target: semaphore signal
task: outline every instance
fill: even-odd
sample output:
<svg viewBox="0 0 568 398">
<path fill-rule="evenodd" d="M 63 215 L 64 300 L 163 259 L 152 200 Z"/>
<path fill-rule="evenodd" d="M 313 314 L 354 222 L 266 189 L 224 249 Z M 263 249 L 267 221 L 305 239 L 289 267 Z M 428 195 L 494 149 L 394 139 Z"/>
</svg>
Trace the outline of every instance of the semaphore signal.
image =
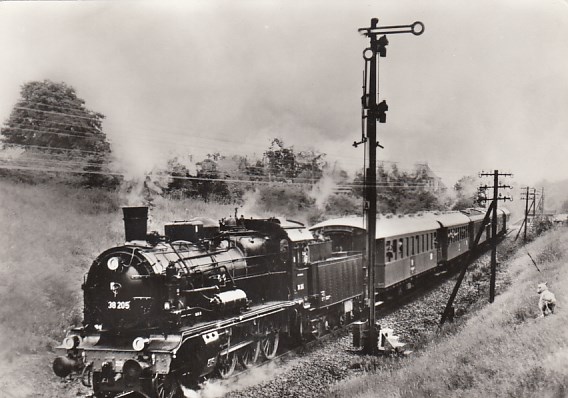
<svg viewBox="0 0 568 398">
<path fill-rule="evenodd" d="M 378 353 L 377 340 L 377 331 L 375 327 L 375 269 L 376 244 L 377 188 L 376 174 L 377 164 L 376 153 L 377 147 L 382 147 L 377 140 L 377 122 L 385 123 L 388 106 L 385 100 L 379 101 L 379 85 L 378 74 L 379 58 L 386 57 L 386 47 L 389 43 L 386 35 L 390 34 L 411 33 L 415 35 L 421 35 L 424 31 L 424 23 L 416 22 L 410 25 L 378 26 L 378 18 L 372 18 L 370 27 L 358 29 L 360 33 L 370 39 L 370 46 L 363 51 L 363 57 L 365 61 L 363 80 L 363 94 L 361 98 L 362 108 L 362 136 L 360 141 L 352 145 L 356 147 L 361 144 L 366 144 L 368 152 L 369 165 L 365 172 L 365 200 L 364 209 L 366 217 L 367 231 L 367 295 L 369 310 L 369 331 L 364 348 L 367 353 L 374 354 Z"/>
</svg>

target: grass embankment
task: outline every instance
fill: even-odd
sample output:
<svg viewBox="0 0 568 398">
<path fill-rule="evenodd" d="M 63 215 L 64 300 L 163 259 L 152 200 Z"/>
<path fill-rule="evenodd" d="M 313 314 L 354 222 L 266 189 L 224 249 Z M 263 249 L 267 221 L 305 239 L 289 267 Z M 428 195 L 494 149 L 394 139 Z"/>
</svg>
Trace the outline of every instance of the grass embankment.
<svg viewBox="0 0 568 398">
<path fill-rule="evenodd" d="M 67 328 L 74 324 L 79 325 L 82 318 L 82 295 L 81 286 L 84 275 L 97 255 L 108 248 L 124 242 L 122 214 L 120 206 L 126 203 L 119 192 L 77 189 L 59 185 L 29 185 L 0 180 L 0 392 L 0 396 L 57 396 L 46 392 L 40 395 L 41 389 L 29 375 L 37 371 L 41 375 L 37 381 L 50 372 L 52 358 L 51 349 L 60 343 Z M 215 219 L 233 214 L 233 206 L 206 203 L 194 200 L 174 201 L 157 198 L 149 214 L 149 230 L 156 230 L 163 233 L 163 223 L 167 221 L 185 219 L 197 216 L 207 216 Z M 38 354 L 44 363 L 26 361 L 27 357 L 37 359 Z"/>
<path fill-rule="evenodd" d="M 568 230 L 563 228 L 548 233 L 520 250 L 507 261 L 506 279 L 510 280 L 505 291 L 500 291 L 493 304 L 484 307 L 472 315 L 453 324 L 447 325 L 440 335 L 432 335 L 429 342 L 424 349 L 401 360 L 394 359 L 377 372 L 339 384 L 333 391 L 332 395 L 338 397 L 509 397 L 568 397 L 568 270 L 565 265 L 568 248 Z M 538 318 L 538 296 L 536 292 L 537 284 L 546 280 L 551 291 L 555 293 L 558 302 L 555 314 L 544 318 Z M 536 269 L 526 253 L 527 249 L 536 260 L 541 272 Z"/>
</svg>

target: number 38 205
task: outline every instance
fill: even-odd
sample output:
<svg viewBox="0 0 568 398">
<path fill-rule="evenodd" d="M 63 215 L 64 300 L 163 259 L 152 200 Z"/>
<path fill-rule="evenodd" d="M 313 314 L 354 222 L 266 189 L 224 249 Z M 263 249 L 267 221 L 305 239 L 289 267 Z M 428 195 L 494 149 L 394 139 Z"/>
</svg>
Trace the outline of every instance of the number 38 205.
<svg viewBox="0 0 568 398">
<path fill-rule="evenodd" d="M 130 309 L 130 301 L 108 301 L 108 309 L 128 310 Z"/>
</svg>

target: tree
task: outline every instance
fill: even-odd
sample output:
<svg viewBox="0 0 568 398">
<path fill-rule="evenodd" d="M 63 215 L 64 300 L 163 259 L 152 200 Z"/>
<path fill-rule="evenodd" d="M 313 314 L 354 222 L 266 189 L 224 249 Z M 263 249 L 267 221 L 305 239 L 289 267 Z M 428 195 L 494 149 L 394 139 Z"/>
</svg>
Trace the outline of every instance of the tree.
<svg viewBox="0 0 568 398">
<path fill-rule="evenodd" d="M 1 130 L 3 148 L 18 148 L 23 152 L 18 160 L 26 166 L 32 165 L 34 169 L 42 169 L 46 171 L 84 171 L 82 183 L 89 185 L 98 185 L 108 182 L 109 177 L 104 175 L 109 171 L 104 167 L 109 163 L 111 148 L 102 129 L 103 114 L 85 108 L 85 101 L 77 96 L 74 88 L 64 83 L 56 83 L 48 80 L 28 82 L 22 86 L 21 96 Z"/>
<path fill-rule="evenodd" d="M 189 170 L 186 165 L 183 164 L 177 156 L 168 160 L 166 172 L 172 177 L 167 187 L 166 192 L 175 196 L 182 197 L 191 197 L 197 195 L 197 182 L 191 179 L 191 175 Z"/>
<path fill-rule="evenodd" d="M 566 213 L 568 213 L 568 200 L 566 200 L 562 203 L 561 208 L 561 212 Z"/>
<path fill-rule="evenodd" d="M 437 196 L 431 190 L 430 185 L 431 177 L 422 169 L 418 169 L 411 173 L 399 170 L 396 164 L 392 165 L 390 170 L 386 170 L 383 164 L 377 166 L 377 182 L 378 188 L 377 192 L 378 210 L 381 213 L 394 213 L 403 214 L 414 213 L 419 211 L 442 210 L 444 207 Z M 362 187 L 354 191 L 357 195 L 364 196 L 363 188 L 365 183 L 363 173 L 358 173 L 354 180 L 354 184 Z"/>
<path fill-rule="evenodd" d="M 230 193 L 226 182 L 221 180 L 227 176 L 225 175 L 221 175 L 216 162 L 208 158 L 196 164 L 199 168 L 197 172 L 197 176 L 198 180 L 197 185 L 197 192 L 206 201 L 212 198 L 219 201 L 226 201 L 230 200 Z"/>
<path fill-rule="evenodd" d="M 451 210 L 460 210 L 477 206 L 476 205 L 478 180 L 475 176 L 464 176 L 458 180 L 454 186 L 454 190 L 456 194 L 456 201 L 453 206 Z"/>
<path fill-rule="evenodd" d="M 296 156 L 292 147 L 285 147 L 283 139 L 275 138 L 271 143 L 270 147 L 264 154 L 266 160 L 267 158 L 269 175 L 278 179 L 291 179 L 296 177 Z"/>
<path fill-rule="evenodd" d="M 296 170 L 296 177 L 300 178 L 305 181 L 309 181 L 313 184 L 322 178 L 324 169 L 326 166 L 325 157 L 325 153 L 320 153 L 312 149 L 307 151 L 300 151 L 296 156 L 296 161 L 297 165 Z"/>
</svg>

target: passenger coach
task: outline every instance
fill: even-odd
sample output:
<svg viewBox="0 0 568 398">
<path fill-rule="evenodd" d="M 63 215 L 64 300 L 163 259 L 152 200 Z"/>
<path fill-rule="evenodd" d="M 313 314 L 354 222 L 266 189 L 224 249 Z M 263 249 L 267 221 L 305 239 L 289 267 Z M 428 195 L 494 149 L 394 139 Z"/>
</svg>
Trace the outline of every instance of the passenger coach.
<svg viewBox="0 0 568 398">
<path fill-rule="evenodd" d="M 376 248 L 376 289 L 388 289 L 400 284 L 405 283 L 417 276 L 437 267 L 437 232 L 439 225 L 434 218 L 416 215 L 418 216 L 382 216 L 377 219 Z M 362 217 L 350 217 L 346 218 L 333 219 L 314 225 L 311 229 L 314 234 L 331 238 L 334 250 L 364 251 L 366 244 L 364 221 Z"/>
<path fill-rule="evenodd" d="M 404 283 L 412 282 L 416 277 L 446 266 L 457 261 L 473 248 L 476 235 L 480 229 L 484 229 L 477 246 L 485 245 L 491 237 L 491 221 L 483 224 L 487 209 L 468 209 L 460 212 L 438 213 L 426 213 L 404 216 L 381 216 L 377 217 L 376 240 L 376 288 L 380 290 L 390 289 Z M 345 217 L 324 221 L 309 228 L 314 234 L 331 240 L 333 252 L 364 252 L 366 245 L 366 228 L 363 217 Z M 499 209 L 497 232 L 501 236 L 506 233 L 510 212 L 506 209 Z"/>
</svg>

